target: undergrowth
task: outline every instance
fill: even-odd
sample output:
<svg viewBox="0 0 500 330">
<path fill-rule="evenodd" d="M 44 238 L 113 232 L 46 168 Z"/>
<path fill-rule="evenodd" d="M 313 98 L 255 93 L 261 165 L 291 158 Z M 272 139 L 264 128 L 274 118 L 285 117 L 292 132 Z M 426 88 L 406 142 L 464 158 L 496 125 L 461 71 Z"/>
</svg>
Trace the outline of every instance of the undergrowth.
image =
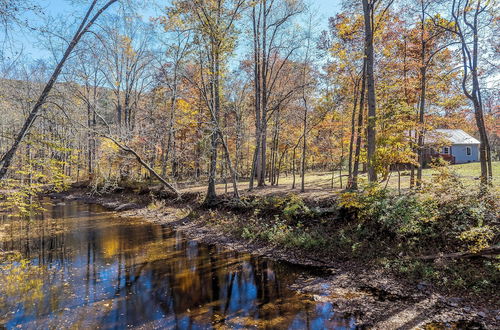
<svg viewBox="0 0 500 330">
<path fill-rule="evenodd" d="M 322 207 L 337 210 L 332 214 L 325 214 L 321 209 L 296 195 L 260 197 L 251 196 L 244 198 L 242 203 L 236 208 L 226 206 L 229 216 L 224 213 L 210 213 L 206 221 L 244 239 L 263 242 L 281 247 L 303 249 L 315 254 L 333 256 L 343 259 L 351 259 L 378 264 L 416 280 L 430 281 L 438 285 L 453 288 L 467 289 L 477 293 L 488 291 L 498 286 L 500 275 L 500 259 L 472 258 L 439 258 L 440 254 L 467 252 L 477 253 L 499 243 L 498 212 L 498 197 L 494 191 L 471 189 L 463 184 L 460 179 L 446 168 L 437 168 L 433 182 L 420 191 L 412 191 L 399 195 L 378 185 L 367 185 L 356 191 L 347 191 L 339 195 L 337 202 L 328 202 Z M 425 261 L 419 257 L 437 255 Z"/>
</svg>

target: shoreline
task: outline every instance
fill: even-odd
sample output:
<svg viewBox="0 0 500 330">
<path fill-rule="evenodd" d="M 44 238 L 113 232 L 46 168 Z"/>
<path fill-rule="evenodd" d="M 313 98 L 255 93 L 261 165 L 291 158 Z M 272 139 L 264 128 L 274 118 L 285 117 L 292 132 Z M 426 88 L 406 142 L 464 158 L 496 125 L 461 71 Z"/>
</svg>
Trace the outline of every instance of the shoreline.
<svg viewBox="0 0 500 330">
<path fill-rule="evenodd" d="M 148 207 L 150 200 L 147 194 L 140 195 L 123 193 L 100 196 L 89 196 L 86 190 L 79 188 L 64 193 L 47 195 L 50 197 L 69 201 L 73 200 L 100 205 L 107 209 L 115 212 L 119 218 L 139 218 L 147 222 L 171 226 L 175 230 L 182 232 L 187 238 L 207 244 L 215 244 L 228 249 L 297 265 L 318 267 L 322 270 L 320 275 L 307 274 L 291 287 L 297 292 L 312 295 L 316 301 L 331 302 L 337 312 L 355 316 L 359 326 L 380 329 L 407 328 L 423 328 L 433 326 L 438 329 L 447 327 L 496 329 L 500 327 L 500 307 L 491 305 L 491 301 L 469 297 L 459 297 L 445 293 L 424 282 L 416 283 L 402 278 L 380 267 L 368 266 L 357 261 L 315 258 L 310 251 L 279 246 L 257 240 L 250 240 L 235 236 L 221 230 L 217 224 L 207 222 L 204 217 L 215 212 L 201 208 L 193 201 L 168 203 L 154 208 Z M 215 217 L 224 217 L 228 213 L 217 209 Z M 134 202 L 126 201 L 135 198 Z M 196 215 L 192 216 L 194 210 Z"/>
</svg>

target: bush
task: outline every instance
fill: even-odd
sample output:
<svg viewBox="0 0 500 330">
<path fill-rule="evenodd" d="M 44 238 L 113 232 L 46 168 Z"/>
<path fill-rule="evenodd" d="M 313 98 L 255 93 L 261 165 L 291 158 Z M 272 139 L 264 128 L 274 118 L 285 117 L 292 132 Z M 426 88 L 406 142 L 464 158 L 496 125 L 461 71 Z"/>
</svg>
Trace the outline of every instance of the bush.
<svg viewBox="0 0 500 330">
<path fill-rule="evenodd" d="M 304 225 L 300 222 L 294 225 L 288 224 L 286 220 L 277 215 L 273 217 L 264 219 L 254 216 L 247 220 L 245 225 L 241 229 L 241 233 L 240 234 L 242 238 L 251 240 L 258 239 L 278 246 L 299 248 L 306 249 L 312 249 L 326 246 L 329 241 L 322 233 L 314 228 L 312 230 L 303 226 Z"/>
<path fill-rule="evenodd" d="M 435 177 L 435 182 L 423 192 L 412 192 L 399 196 L 394 195 L 376 185 L 369 185 L 357 192 L 347 192 L 341 195 L 340 205 L 354 213 L 361 225 L 353 229 L 354 241 L 373 240 L 383 241 L 396 240 L 397 244 L 389 242 L 383 245 L 391 248 L 396 247 L 400 249 L 404 248 L 406 253 L 417 252 L 471 251 L 477 252 L 493 244 L 494 237 L 499 234 L 498 226 L 493 225 L 498 213 L 498 199 L 493 192 L 481 192 L 466 188 L 462 185 L 458 177 L 448 172 L 444 171 Z"/>
<path fill-rule="evenodd" d="M 282 211 L 284 216 L 288 219 L 292 219 L 298 215 L 307 215 L 311 213 L 311 211 L 307 206 L 303 200 L 303 199 L 296 195 L 291 195 L 286 199 L 286 204 Z"/>
</svg>

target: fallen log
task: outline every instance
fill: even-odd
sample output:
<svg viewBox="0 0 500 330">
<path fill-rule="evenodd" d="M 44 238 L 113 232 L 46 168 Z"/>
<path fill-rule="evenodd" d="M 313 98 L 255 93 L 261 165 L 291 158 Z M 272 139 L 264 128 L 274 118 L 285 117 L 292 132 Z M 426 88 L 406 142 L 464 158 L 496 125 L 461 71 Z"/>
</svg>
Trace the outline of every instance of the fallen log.
<svg viewBox="0 0 500 330">
<path fill-rule="evenodd" d="M 486 257 L 491 257 L 500 255 L 500 245 L 496 245 L 491 247 L 484 249 L 478 252 L 458 252 L 446 254 L 440 254 L 424 256 L 416 257 L 416 259 L 423 260 L 445 259 L 460 258 Z"/>
<path fill-rule="evenodd" d="M 149 165 L 143 160 L 135 150 L 126 145 L 121 143 L 116 139 L 106 134 L 100 133 L 101 136 L 112 141 L 112 142 L 122 150 L 129 153 L 133 155 L 140 164 L 145 168 L 155 177 L 168 189 L 172 192 L 179 198 L 181 197 L 181 193 L 172 185 L 169 183 L 161 176 Z"/>
</svg>

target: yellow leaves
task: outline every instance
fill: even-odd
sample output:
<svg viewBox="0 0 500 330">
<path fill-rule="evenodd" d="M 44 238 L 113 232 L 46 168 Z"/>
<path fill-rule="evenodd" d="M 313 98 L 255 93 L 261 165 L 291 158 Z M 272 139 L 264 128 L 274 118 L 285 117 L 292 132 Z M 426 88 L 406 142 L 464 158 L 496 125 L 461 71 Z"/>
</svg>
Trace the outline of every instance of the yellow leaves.
<svg viewBox="0 0 500 330">
<path fill-rule="evenodd" d="M 159 20 L 160 24 L 162 25 L 165 32 L 171 31 L 177 29 L 181 29 L 185 28 L 185 24 L 186 25 L 184 20 L 181 16 L 179 12 L 173 11 L 168 11 L 166 16 L 160 17 Z"/>
<path fill-rule="evenodd" d="M 22 219 L 29 219 L 33 216 L 44 210 L 38 197 L 38 195 L 42 192 L 43 182 L 47 180 L 48 177 L 31 165 L 26 165 L 14 173 L 24 180 L 19 180 L 9 179 L 0 181 L 0 191 L 4 191 L 0 195 L 0 210 L 9 210 L 8 217 L 18 217 Z"/>
<path fill-rule="evenodd" d="M 191 112 L 192 107 L 191 106 L 186 100 L 182 99 L 178 99 L 177 102 L 177 106 L 179 110 L 186 114 Z"/>
<path fill-rule="evenodd" d="M 101 150 L 105 153 L 115 153 L 119 151 L 119 147 L 112 141 L 108 139 L 104 138 L 100 138 L 99 140 L 100 142 L 100 146 Z"/>
<path fill-rule="evenodd" d="M 260 1 L 250 1 L 248 4 L 250 8 L 252 8 L 258 5 Z"/>
<path fill-rule="evenodd" d="M 468 230 L 463 232 L 459 235 L 459 239 L 466 242 L 469 247 L 469 251 L 474 252 L 472 253 L 478 252 L 490 246 L 491 241 L 495 235 L 493 229 L 489 226 L 480 226 L 478 227 L 473 227 Z"/>
<path fill-rule="evenodd" d="M 123 51 L 125 56 L 131 58 L 135 57 L 137 54 L 135 50 L 133 49 L 132 40 L 129 36 L 122 35 L 120 36 L 119 37 L 120 47 L 121 47 Z"/>
<path fill-rule="evenodd" d="M 104 237 L 102 242 L 103 250 L 105 257 L 108 258 L 114 257 L 120 250 L 120 241 L 118 240 L 118 236 L 114 235 L 110 236 L 112 237 Z"/>
<path fill-rule="evenodd" d="M 45 268 L 38 266 L 32 265 L 29 260 L 23 259 L 18 253 L 10 256 L 4 260 L 0 260 L 0 306 L 3 308 L 14 306 L 8 306 L 9 301 L 15 301 L 16 306 L 20 300 L 28 304 L 33 304 L 42 300 L 44 295 L 43 290 L 43 285 L 42 274 Z"/>
<path fill-rule="evenodd" d="M 362 190 L 354 192 L 345 192 L 340 195 L 339 206 L 349 209 L 356 209 L 361 210 L 369 207 L 372 203 L 374 199 L 378 199 L 385 195 L 386 191 L 376 184 L 372 184 L 363 188 Z"/>
<path fill-rule="evenodd" d="M 177 99 L 177 108 L 179 111 L 179 115 L 176 119 L 176 123 L 181 126 L 188 128 L 189 127 L 195 127 L 197 124 L 197 120 L 196 118 L 199 114 L 198 107 L 193 105 L 184 99 Z"/>
<path fill-rule="evenodd" d="M 358 193 L 354 192 L 345 192 L 340 195 L 339 204 L 342 207 L 349 209 L 353 208 L 357 208 L 358 209 L 363 207 L 363 205 L 358 197 Z"/>
</svg>

